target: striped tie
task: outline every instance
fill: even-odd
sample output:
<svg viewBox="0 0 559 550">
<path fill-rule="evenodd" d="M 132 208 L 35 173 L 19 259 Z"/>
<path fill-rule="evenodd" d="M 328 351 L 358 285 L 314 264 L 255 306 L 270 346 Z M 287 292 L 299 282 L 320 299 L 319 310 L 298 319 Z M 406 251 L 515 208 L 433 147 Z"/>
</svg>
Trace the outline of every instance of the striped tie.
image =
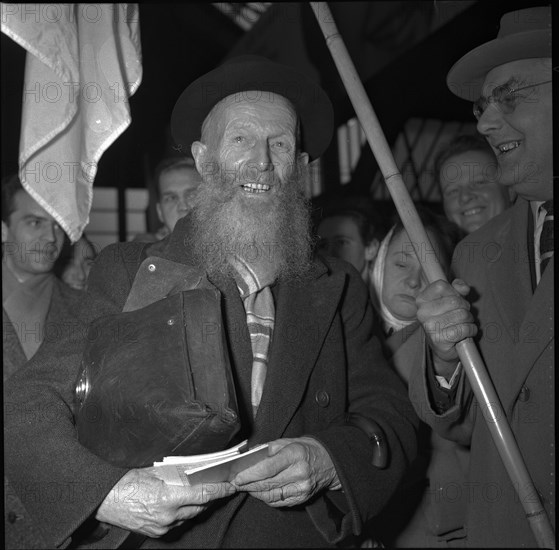
<svg viewBox="0 0 559 550">
<path fill-rule="evenodd" d="M 540 238 L 540 272 L 542 275 L 550 259 L 553 255 L 553 235 L 554 231 L 553 226 L 554 226 L 553 219 L 553 201 L 551 200 L 545 202 L 542 206 L 546 211 L 546 215 L 544 221 Z"/>
<path fill-rule="evenodd" d="M 236 280 L 245 309 L 253 354 L 253 361 L 251 379 L 251 402 L 254 416 L 255 418 L 261 400 L 268 367 L 268 355 L 273 335 L 275 320 L 275 309 L 273 296 L 269 285 L 273 283 L 274 277 L 262 265 L 252 266 L 238 256 L 230 259 L 231 264 L 237 272 Z"/>
</svg>

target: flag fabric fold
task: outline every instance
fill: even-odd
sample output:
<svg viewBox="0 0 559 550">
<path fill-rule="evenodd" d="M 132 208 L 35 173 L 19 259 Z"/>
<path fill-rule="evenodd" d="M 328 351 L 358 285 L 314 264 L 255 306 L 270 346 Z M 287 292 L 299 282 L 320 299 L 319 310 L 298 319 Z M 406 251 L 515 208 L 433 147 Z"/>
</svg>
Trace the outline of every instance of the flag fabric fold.
<svg viewBox="0 0 559 550">
<path fill-rule="evenodd" d="M 73 242 L 78 240 L 89 221 L 94 181 L 99 160 L 104 152 L 131 123 L 129 100 L 141 83 L 142 73 L 138 4 L 15 4 L 1 3 L 1 30 L 27 50 L 23 95 L 19 157 L 20 178 L 24 187 L 37 202 L 58 221 Z"/>
</svg>

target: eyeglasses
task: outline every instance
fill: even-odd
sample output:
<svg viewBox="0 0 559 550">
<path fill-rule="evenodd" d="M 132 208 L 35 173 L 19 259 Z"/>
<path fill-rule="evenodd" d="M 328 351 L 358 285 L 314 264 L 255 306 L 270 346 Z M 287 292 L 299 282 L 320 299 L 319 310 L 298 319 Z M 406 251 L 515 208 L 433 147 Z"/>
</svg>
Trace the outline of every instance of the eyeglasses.
<svg viewBox="0 0 559 550">
<path fill-rule="evenodd" d="M 535 87 L 552 82 L 552 80 L 546 81 L 517 88 L 510 88 L 508 84 L 495 87 L 489 97 L 481 96 L 473 105 L 473 113 L 476 119 L 479 120 L 487 108 L 489 104 L 494 103 L 503 114 L 511 114 L 515 109 L 520 96 L 516 95 L 519 91 Z"/>
</svg>

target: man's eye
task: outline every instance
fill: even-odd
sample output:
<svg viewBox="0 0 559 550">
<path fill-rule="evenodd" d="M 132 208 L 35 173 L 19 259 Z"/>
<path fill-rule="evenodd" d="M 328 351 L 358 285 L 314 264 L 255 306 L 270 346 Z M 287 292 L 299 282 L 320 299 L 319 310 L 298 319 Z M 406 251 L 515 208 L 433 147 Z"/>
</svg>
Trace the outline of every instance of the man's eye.
<svg viewBox="0 0 559 550">
<path fill-rule="evenodd" d="M 498 101 L 503 105 L 511 106 L 514 105 L 519 97 L 519 94 L 514 91 L 508 90 L 505 91 L 507 92 L 502 93 L 499 98 Z"/>
<path fill-rule="evenodd" d="M 237 136 L 234 138 L 234 142 L 239 144 L 243 143 L 245 139 L 244 136 Z"/>
<path fill-rule="evenodd" d="M 448 189 L 444 191 L 444 196 L 447 197 L 451 197 L 456 196 L 457 192 L 457 189 L 455 188 L 451 188 L 453 189 Z"/>
<path fill-rule="evenodd" d="M 520 85 L 517 83 L 510 83 L 498 87 L 493 91 L 492 95 L 495 101 L 502 105 L 510 107 L 514 107 L 519 100 L 523 97 L 522 94 L 516 91 Z"/>
<path fill-rule="evenodd" d="M 33 219 L 29 221 L 29 225 L 33 227 L 38 227 L 40 225 L 41 221 L 42 220 L 37 219 Z"/>
</svg>

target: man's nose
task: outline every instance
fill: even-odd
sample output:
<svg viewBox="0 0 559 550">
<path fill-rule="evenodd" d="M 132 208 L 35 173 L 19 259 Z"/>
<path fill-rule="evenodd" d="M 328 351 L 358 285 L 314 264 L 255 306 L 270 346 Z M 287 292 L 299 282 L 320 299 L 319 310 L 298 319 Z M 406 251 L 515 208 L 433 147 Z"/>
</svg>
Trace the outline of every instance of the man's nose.
<svg viewBox="0 0 559 550">
<path fill-rule="evenodd" d="M 494 131 L 502 126 L 503 118 L 503 114 L 495 103 L 490 103 L 487 107 L 479 119 L 477 125 L 477 129 L 479 133 L 485 136 L 490 135 L 492 131 Z"/>
<path fill-rule="evenodd" d="M 177 204 L 177 211 L 180 212 L 184 213 L 188 212 L 190 208 L 187 201 L 183 198 L 179 198 Z"/>
<path fill-rule="evenodd" d="M 192 209 L 195 199 L 197 187 L 195 188 L 184 191 L 182 197 L 179 197 L 178 209 L 180 212 L 187 213 Z"/>
<path fill-rule="evenodd" d="M 267 140 L 260 140 L 254 147 L 252 152 L 251 161 L 259 171 L 265 171 L 273 169 L 273 164 L 269 146 Z"/>
<path fill-rule="evenodd" d="M 76 268 L 75 275 L 76 279 L 81 283 L 85 282 L 87 275 L 83 265 L 78 265 Z"/>
<path fill-rule="evenodd" d="M 44 223 L 43 239 L 48 242 L 54 242 L 56 241 L 57 225 L 56 223 L 46 223 L 45 225 Z"/>
</svg>

